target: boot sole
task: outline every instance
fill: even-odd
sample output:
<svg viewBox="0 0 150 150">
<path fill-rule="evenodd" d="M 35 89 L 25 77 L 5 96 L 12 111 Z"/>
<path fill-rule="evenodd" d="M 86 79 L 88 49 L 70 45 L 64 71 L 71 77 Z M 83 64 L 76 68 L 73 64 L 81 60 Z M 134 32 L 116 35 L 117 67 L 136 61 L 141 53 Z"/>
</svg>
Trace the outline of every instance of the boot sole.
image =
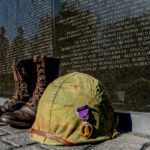
<svg viewBox="0 0 150 150">
<path fill-rule="evenodd" d="M 33 125 L 31 123 L 25 122 L 19 122 L 8 119 L 7 118 L 1 117 L 1 121 L 8 124 L 13 127 L 18 128 L 29 128 Z"/>
</svg>

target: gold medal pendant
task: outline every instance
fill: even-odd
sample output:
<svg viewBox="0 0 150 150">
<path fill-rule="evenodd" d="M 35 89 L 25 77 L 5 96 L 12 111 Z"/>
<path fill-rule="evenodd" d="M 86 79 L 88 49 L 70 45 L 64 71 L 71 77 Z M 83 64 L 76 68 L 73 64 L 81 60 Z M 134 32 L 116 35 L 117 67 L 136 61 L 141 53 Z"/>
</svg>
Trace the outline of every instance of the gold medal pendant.
<svg viewBox="0 0 150 150">
<path fill-rule="evenodd" d="M 93 130 L 93 126 L 88 122 L 84 121 L 81 126 L 80 129 L 80 133 L 82 136 L 83 137 L 88 139 L 92 136 Z"/>
</svg>

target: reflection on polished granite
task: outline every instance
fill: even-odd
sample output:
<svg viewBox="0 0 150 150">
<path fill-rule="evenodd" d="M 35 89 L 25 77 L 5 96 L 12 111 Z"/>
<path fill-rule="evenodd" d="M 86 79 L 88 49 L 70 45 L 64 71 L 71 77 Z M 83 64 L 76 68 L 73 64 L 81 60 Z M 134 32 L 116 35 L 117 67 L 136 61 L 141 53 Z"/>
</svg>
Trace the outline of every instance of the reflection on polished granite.
<svg viewBox="0 0 150 150">
<path fill-rule="evenodd" d="M 87 73 L 99 79 L 103 83 L 110 94 L 115 108 L 120 110 L 146 112 L 150 112 L 150 60 L 150 6 L 150 0 L 122 0 L 118 1 L 110 0 L 98 0 L 94 1 L 76 0 L 47 0 L 41 1 L 25 0 L 21 2 L 15 0 L 9 3 L 9 0 L 2 1 L 0 3 L 0 27 L 6 27 L 5 33 L 0 35 L 0 50 L 0 83 L 0 94 L 7 94 L 11 83 L 7 83 L 7 80 L 3 81 L 5 74 L 11 73 L 11 66 L 12 62 L 15 58 L 20 59 L 32 56 L 34 54 L 44 54 L 48 56 L 56 56 L 61 58 L 60 71 L 60 76 L 68 72 L 78 71 Z M 20 33 L 21 26 L 23 30 Z"/>
</svg>

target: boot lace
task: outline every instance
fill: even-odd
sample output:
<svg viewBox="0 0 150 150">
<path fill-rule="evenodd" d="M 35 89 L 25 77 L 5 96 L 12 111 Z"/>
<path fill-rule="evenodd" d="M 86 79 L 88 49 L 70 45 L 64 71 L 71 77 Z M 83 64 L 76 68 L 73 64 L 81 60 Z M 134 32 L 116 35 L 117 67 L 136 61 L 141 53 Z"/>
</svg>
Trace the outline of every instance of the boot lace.
<svg viewBox="0 0 150 150">
<path fill-rule="evenodd" d="M 32 96 L 27 104 L 33 107 L 37 107 L 38 104 L 41 96 L 43 93 L 46 87 L 46 83 L 45 68 L 45 63 L 44 58 L 38 58 L 40 59 L 36 60 L 37 64 L 37 80 L 36 87 L 34 91 Z"/>
<path fill-rule="evenodd" d="M 16 107 L 18 107 L 18 105 L 22 105 L 26 102 L 23 102 L 23 98 L 26 97 L 28 97 L 29 96 L 28 91 L 27 85 L 23 79 L 20 73 L 20 71 L 21 71 L 19 67 L 18 69 L 15 61 L 14 62 L 12 66 L 13 72 L 15 83 L 15 91 L 14 95 L 9 98 L 10 99 L 6 101 L 3 106 L 0 106 L 1 111 L 3 112 L 7 110 L 12 110 Z"/>
</svg>

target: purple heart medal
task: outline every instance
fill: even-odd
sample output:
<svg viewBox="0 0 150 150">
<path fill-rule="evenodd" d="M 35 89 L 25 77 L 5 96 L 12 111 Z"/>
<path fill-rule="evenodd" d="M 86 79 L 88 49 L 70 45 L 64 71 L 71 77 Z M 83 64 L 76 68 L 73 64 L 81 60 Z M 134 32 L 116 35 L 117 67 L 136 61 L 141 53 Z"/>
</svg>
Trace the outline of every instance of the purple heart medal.
<svg viewBox="0 0 150 150">
<path fill-rule="evenodd" d="M 82 106 L 77 108 L 77 114 L 79 117 L 83 122 L 81 125 L 80 129 L 80 133 L 82 137 L 89 139 L 92 135 L 93 131 L 93 126 L 88 122 L 89 118 L 89 106 L 88 105 L 84 105 Z"/>
</svg>

